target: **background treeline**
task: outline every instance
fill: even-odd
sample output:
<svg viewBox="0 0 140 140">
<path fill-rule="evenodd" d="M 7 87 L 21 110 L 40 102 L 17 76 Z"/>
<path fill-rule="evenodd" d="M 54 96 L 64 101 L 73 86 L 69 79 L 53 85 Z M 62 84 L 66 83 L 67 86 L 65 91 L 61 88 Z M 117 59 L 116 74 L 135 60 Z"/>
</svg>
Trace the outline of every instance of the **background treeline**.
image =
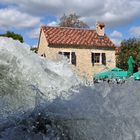
<svg viewBox="0 0 140 140">
<path fill-rule="evenodd" d="M 120 52 L 116 58 L 116 63 L 117 67 L 121 68 L 125 70 L 127 70 L 128 65 L 127 63 L 129 56 L 133 56 L 134 59 L 138 67 L 140 67 L 140 38 L 131 38 L 127 40 L 123 40 L 121 43 L 120 50 L 121 50 Z"/>
<path fill-rule="evenodd" d="M 4 34 L 0 34 L 0 36 L 12 38 L 15 40 L 19 40 L 22 44 L 24 42 L 23 37 L 19 34 L 13 33 L 15 32 L 8 31 Z"/>
</svg>

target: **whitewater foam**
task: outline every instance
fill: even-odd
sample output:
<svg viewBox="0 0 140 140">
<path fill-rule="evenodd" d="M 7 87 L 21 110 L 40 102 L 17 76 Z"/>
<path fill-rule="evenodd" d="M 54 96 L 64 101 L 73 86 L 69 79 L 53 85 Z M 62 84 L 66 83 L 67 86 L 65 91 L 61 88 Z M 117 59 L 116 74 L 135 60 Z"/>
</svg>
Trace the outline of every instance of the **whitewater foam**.
<svg viewBox="0 0 140 140">
<path fill-rule="evenodd" d="M 123 85 L 109 84 L 105 82 L 89 86 L 78 80 L 70 68 L 66 61 L 62 60 L 59 62 L 53 62 L 45 59 L 31 52 L 29 46 L 7 38 L 0 38 L 0 140 L 59 140 L 131 140 L 140 140 L 140 90 L 139 81 L 135 81 L 132 79 L 128 79 Z M 41 121 L 37 120 L 41 116 Z"/>
</svg>

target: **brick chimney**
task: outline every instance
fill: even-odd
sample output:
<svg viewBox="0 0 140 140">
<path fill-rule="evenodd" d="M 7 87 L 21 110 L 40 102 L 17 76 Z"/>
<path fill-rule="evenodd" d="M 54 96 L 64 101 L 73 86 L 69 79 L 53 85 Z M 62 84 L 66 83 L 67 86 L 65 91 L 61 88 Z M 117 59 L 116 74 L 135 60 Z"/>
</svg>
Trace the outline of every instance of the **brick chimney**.
<svg viewBox="0 0 140 140">
<path fill-rule="evenodd" d="M 104 30 L 105 24 L 101 22 L 96 22 L 96 31 L 99 36 L 104 36 L 105 32 L 104 34 Z"/>
</svg>

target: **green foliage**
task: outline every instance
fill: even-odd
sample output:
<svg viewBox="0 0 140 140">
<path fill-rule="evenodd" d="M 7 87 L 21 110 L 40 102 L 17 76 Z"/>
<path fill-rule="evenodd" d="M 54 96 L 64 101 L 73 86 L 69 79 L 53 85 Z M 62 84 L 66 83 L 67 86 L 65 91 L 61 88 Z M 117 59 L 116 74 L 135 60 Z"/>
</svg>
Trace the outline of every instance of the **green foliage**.
<svg viewBox="0 0 140 140">
<path fill-rule="evenodd" d="M 79 15 L 75 15 L 77 14 L 75 13 L 67 15 L 64 14 L 60 19 L 60 23 L 58 24 L 62 27 L 66 27 L 79 28 L 89 28 L 89 26 L 84 22 L 80 20 L 80 16 Z"/>
<path fill-rule="evenodd" d="M 23 38 L 20 34 L 16 34 L 13 32 L 8 31 L 4 34 L 0 34 L 0 36 L 2 36 L 12 38 L 15 40 L 19 40 L 22 44 L 24 42 Z"/>
<path fill-rule="evenodd" d="M 128 65 L 127 63 L 129 56 L 132 56 L 133 57 L 135 61 L 139 68 L 140 64 L 140 39 L 134 38 L 130 38 L 130 39 L 122 41 L 121 46 L 121 52 L 119 54 L 116 59 L 116 63 L 117 67 L 127 70 L 128 69 Z"/>
<path fill-rule="evenodd" d="M 34 47 L 29 50 L 36 52 L 34 53 L 37 53 L 38 49 L 39 48 Z"/>
</svg>

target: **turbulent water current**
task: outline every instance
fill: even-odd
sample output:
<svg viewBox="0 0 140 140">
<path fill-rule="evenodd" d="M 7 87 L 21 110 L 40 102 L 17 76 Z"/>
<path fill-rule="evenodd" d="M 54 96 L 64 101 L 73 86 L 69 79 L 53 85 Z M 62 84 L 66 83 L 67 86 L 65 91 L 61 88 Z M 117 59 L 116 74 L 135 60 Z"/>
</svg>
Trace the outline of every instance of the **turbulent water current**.
<svg viewBox="0 0 140 140">
<path fill-rule="evenodd" d="M 29 46 L 8 38 L 1 37 L 0 40 L 0 140 L 140 140 L 140 81 L 135 81 L 130 78 L 123 84 L 109 84 L 105 82 L 97 84 L 87 84 L 78 79 L 69 66 L 66 60 L 61 60 L 57 62 L 50 61 L 37 55 L 37 54 L 31 52 Z"/>
</svg>

